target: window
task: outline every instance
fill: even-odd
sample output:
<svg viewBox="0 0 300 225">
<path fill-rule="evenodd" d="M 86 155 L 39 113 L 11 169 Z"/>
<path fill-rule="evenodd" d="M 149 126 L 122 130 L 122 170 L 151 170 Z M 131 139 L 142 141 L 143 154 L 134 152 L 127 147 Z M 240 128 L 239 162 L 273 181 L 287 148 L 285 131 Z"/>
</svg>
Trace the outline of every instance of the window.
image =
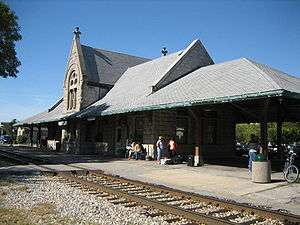
<svg viewBox="0 0 300 225">
<path fill-rule="evenodd" d="M 135 120 L 135 141 L 138 142 L 142 143 L 143 141 L 144 125 L 143 117 L 137 117 Z"/>
<path fill-rule="evenodd" d="M 77 84 L 78 80 L 77 75 L 74 70 L 70 75 L 69 80 L 69 85 L 68 90 L 69 88 L 68 95 L 68 110 L 71 110 L 76 109 L 77 105 Z"/>
<path fill-rule="evenodd" d="M 86 129 L 85 140 L 87 142 L 93 142 L 95 141 L 94 132 L 93 132 L 95 129 L 95 125 L 93 121 L 88 121 L 86 125 Z"/>
<path fill-rule="evenodd" d="M 187 144 L 188 128 L 188 118 L 184 117 L 177 117 L 176 120 L 176 139 L 177 143 L 182 144 Z"/>
<path fill-rule="evenodd" d="M 215 120 L 211 119 L 209 120 L 208 120 L 206 136 L 206 143 L 209 144 L 216 144 L 217 128 L 217 121 Z"/>
<path fill-rule="evenodd" d="M 117 128 L 117 142 L 121 142 L 122 138 L 122 130 L 119 126 L 119 128 Z"/>
<path fill-rule="evenodd" d="M 74 101 L 73 99 L 74 109 L 76 109 L 76 104 L 77 94 L 77 90 L 75 87 L 73 95 Z"/>
<path fill-rule="evenodd" d="M 217 114 L 215 111 L 211 111 L 209 110 L 205 112 L 205 117 L 207 118 L 206 127 L 204 130 L 204 139 L 206 144 L 216 144 L 217 142 Z"/>
<path fill-rule="evenodd" d="M 96 137 L 96 142 L 103 142 L 103 133 L 99 131 L 98 130 Z"/>
</svg>

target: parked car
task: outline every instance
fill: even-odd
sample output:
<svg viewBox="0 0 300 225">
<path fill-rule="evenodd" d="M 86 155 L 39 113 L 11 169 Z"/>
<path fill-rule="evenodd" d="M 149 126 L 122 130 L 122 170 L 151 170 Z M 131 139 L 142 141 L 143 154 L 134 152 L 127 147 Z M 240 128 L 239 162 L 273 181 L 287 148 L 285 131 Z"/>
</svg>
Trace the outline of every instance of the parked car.
<svg viewBox="0 0 300 225">
<path fill-rule="evenodd" d="M 0 136 L 0 143 L 5 144 L 11 144 L 12 142 L 12 138 L 8 135 L 4 135 Z"/>
</svg>

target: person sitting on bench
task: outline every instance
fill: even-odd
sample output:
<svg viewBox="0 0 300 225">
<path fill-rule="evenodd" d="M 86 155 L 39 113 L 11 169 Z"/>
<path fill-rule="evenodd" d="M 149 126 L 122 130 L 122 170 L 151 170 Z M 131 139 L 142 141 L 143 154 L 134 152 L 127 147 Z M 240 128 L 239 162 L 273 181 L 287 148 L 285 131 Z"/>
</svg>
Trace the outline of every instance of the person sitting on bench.
<svg viewBox="0 0 300 225">
<path fill-rule="evenodd" d="M 133 151 L 134 151 L 133 156 L 133 158 L 137 160 L 140 159 L 141 159 L 142 149 L 142 147 L 140 143 L 136 143 L 134 146 Z"/>
<path fill-rule="evenodd" d="M 134 143 L 136 142 L 132 142 L 131 145 L 127 145 L 126 148 L 126 155 L 128 158 L 129 161 L 133 156 L 134 152 L 134 148 L 136 144 Z"/>
</svg>

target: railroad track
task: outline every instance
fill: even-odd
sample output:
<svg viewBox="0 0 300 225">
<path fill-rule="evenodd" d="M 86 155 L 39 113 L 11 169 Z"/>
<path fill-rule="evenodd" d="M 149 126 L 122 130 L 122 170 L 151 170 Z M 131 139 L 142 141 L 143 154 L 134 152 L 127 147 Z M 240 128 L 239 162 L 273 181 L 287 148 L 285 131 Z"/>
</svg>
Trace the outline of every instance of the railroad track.
<svg viewBox="0 0 300 225">
<path fill-rule="evenodd" d="M 190 225 L 199 224 L 239 224 L 244 225 L 259 224 L 264 225 L 268 224 L 277 225 L 281 224 L 292 225 L 300 224 L 300 217 L 295 215 L 280 212 L 227 201 L 180 191 L 164 187 L 118 177 L 105 174 L 99 171 L 81 171 L 75 170 L 70 172 L 56 172 L 52 171 L 42 172 L 46 175 L 56 175 L 60 181 L 64 181 L 69 185 L 76 187 L 95 195 L 99 197 L 105 198 L 114 204 L 119 204 L 125 207 L 131 207 L 142 206 L 145 210 L 144 215 L 154 217 L 159 216 L 164 218 L 169 223 Z M 21 157 L 20 155 L 14 157 Z"/>
<path fill-rule="evenodd" d="M 46 161 L 42 159 L 30 157 L 31 156 L 26 156 L 13 152 L 13 147 L 6 147 L 5 146 L 5 149 L 9 148 L 9 151 L 2 149 L 4 148 L 3 146 L 0 146 L 0 155 L 1 157 L 16 163 L 17 164 L 27 165 L 30 164 L 46 164 Z"/>
<path fill-rule="evenodd" d="M 104 174 L 98 171 L 89 171 L 86 174 L 74 171 L 67 173 L 50 173 L 61 177 L 69 185 L 83 189 L 93 194 L 107 198 L 114 204 L 120 204 L 126 207 L 133 207 L 137 205 L 141 205 L 149 208 L 149 212 L 144 213 L 149 216 L 166 216 L 168 222 L 178 222 L 178 224 L 240 224 L 244 225 L 257 224 L 299 224 L 300 220 L 299 216 L 292 215 L 249 206 L 220 200 L 183 192 L 176 190 L 135 181 L 127 179 Z M 186 219 L 186 223 L 179 222 Z"/>
</svg>

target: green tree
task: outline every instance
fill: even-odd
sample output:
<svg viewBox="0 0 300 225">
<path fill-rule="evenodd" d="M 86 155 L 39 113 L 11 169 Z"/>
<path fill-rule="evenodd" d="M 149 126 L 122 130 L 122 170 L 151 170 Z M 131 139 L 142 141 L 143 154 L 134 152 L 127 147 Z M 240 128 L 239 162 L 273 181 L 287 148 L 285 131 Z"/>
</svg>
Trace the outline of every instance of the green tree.
<svg viewBox="0 0 300 225">
<path fill-rule="evenodd" d="M 250 124 L 237 124 L 236 127 L 236 140 L 241 143 L 245 143 L 249 142 L 251 134 L 253 134 L 259 137 L 260 135 L 260 127 L 259 123 L 252 123 Z M 286 143 L 291 144 L 294 142 L 299 142 L 300 140 L 300 123 L 298 122 L 293 123 L 291 122 L 284 122 L 282 126 L 282 143 Z M 271 122 L 273 123 L 268 123 L 268 141 L 269 141 L 274 144 L 277 143 L 277 127 L 276 123 Z"/>
<path fill-rule="evenodd" d="M 251 134 L 253 134 L 256 136 L 260 136 L 260 127 L 258 123 L 251 123 L 249 124 L 237 124 L 236 127 L 236 140 L 241 143 L 248 143 L 250 140 Z"/>
<path fill-rule="evenodd" d="M 15 42 L 22 39 L 22 37 L 19 32 L 20 28 L 17 21 L 18 19 L 14 12 L 10 10 L 10 9 L 5 3 L 0 1 L 0 76 L 5 78 L 9 76 L 10 77 L 16 77 L 18 72 L 19 72 L 17 68 L 21 64 L 16 55 L 15 46 Z"/>
</svg>

